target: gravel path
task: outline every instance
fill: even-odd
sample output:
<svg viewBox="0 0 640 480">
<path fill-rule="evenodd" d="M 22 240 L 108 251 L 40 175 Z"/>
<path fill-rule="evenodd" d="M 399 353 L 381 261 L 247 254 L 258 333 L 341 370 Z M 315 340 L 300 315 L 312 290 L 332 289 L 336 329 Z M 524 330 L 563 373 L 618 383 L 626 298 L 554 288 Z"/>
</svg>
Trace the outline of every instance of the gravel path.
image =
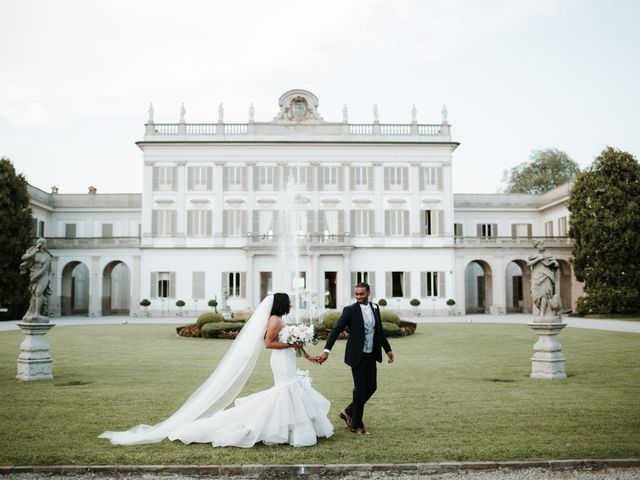
<svg viewBox="0 0 640 480">
<path fill-rule="evenodd" d="M 316 480 L 331 478 L 338 480 L 383 480 L 387 479 L 400 480 L 636 480 L 640 479 L 640 468 L 611 468 L 600 470 L 555 470 L 539 469 L 476 471 L 464 471 L 444 473 L 422 473 L 362 472 L 328 477 L 315 474 L 285 477 L 281 476 L 269 476 L 261 474 L 229 476 L 220 477 L 236 480 L 284 479 L 289 478 Z M 110 475 L 90 474 L 67 476 L 26 473 L 24 474 L 12 474 L 0 477 L 7 480 L 61 480 L 65 479 L 82 480 L 119 480 L 130 479 L 155 480 L 201 480 L 205 478 L 218 478 L 214 476 L 189 476 L 173 474 L 160 475 L 147 473 L 137 474 Z"/>
</svg>

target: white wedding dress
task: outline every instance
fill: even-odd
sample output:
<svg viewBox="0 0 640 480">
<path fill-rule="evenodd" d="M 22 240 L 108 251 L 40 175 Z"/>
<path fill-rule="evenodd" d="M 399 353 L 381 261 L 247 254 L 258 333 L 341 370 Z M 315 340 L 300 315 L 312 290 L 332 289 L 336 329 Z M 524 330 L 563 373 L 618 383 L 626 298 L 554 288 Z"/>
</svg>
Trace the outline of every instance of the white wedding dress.
<svg viewBox="0 0 640 480">
<path fill-rule="evenodd" d="M 248 448 L 259 442 L 270 444 L 290 444 L 297 447 L 310 446 L 317 443 L 317 437 L 330 437 L 333 433 L 333 426 L 327 417 L 331 403 L 312 387 L 309 381 L 297 375 L 296 354 L 294 349 L 272 350 L 270 362 L 275 384 L 272 388 L 241 398 L 236 399 L 234 407 L 219 412 L 212 417 L 200 419 L 179 428 L 168 436 L 170 440 L 179 440 L 185 443 L 210 443 L 214 446 L 232 446 Z"/>
<path fill-rule="evenodd" d="M 333 426 L 327 417 L 331 403 L 312 387 L 310 380 L 297 376 L 296 354 L 293 348 L 272 351 L 270 362 L 274 378 L 274 387 L 242 398 L 237 397 L 252 371 L 262 349 L 273 298 L 269 296 L 260 305 L 246 324 L 215 370 L 173 415 L 156 425 L 139 425 L 127 431 L 105 431 L 99 437 L 106 438 L 116 445 L 130 445 L 159 442 L 166 438 L 187 443 L 211 443 L 214 447 L 229 446 L 248 448 L 259 442 L 271 444 L 289 444 L 298 447 L 315 445 L 318 437 L 330 437 L 333 433 Z M 233 402 L 233 407 L 224 409 Z"/>
</svg>

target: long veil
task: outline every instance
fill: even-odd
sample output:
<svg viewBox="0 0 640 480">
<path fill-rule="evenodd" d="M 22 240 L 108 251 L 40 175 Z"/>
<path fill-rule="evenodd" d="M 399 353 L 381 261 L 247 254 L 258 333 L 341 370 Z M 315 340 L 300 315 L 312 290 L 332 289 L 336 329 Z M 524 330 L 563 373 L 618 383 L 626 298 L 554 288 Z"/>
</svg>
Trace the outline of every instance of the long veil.
<svg viewBox="0 0 640 480">
<path fill-rule="evenodd" d="M 174 430 L 179 427 L 200 418 L 212 416 L 227 407 L 239 394 L 253 370 L 262 347 L 267 326 L 273 303 L 273 296 L 269 295 L 262 302 L 247 322 L 215 370 L 186 401 L 175 413 L 165 420 L 155 425 L 139 425 L 127 431 L 118 432 L 114 431 L 107 431 L 101 434 L 98 438 L 108 438 L 113 444 L 122 445 L 129 445 L 160 442 Z"/>
</svg>

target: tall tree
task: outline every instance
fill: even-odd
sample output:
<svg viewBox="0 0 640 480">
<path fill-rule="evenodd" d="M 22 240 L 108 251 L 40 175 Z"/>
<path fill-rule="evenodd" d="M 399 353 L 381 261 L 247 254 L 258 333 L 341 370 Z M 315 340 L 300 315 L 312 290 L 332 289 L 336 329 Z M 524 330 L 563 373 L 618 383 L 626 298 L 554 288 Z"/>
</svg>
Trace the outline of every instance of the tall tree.
<svg viewBox="0 0 640 480">
<path fill-rule="evenodd" d="M 32 242 L 32 218 L 26 180 L 22 174 L 17 174 L 13 165 L 9 159 L 2 157 L 0 161 L 0 307 L 8 308 L 8 312 L 0 313 L 0 319 L 19 319 L 27 311 L 29 299 L 27 275 L 20 275 L 19 268 L 21 257 Z"/>
<path fill-rule="evenodd" d="M 574 179 L 580 170 L 578 164 L 568 157 L 566 153 L 554 148 L 540 150 L 534 150 L 530 156 L 529 162 L 524 162 L 504 172 L 502 181 L 506 186 L 504 192 L 509 193 L 519 193 L 538 194 L 543 193 Z"/>
<path fill-rule="evenodd" d="M 584 172 L 578 175 L 570 196 L 568 207 L 571 214 L 569 235 L 576 240 L 572 251 L 576 278 L 584 283 L 585 295 L 578 300 L 578 312 L 583 313 L 640 313 L 640 163 L 629 153 L 607 147 Z"/>
</svg>

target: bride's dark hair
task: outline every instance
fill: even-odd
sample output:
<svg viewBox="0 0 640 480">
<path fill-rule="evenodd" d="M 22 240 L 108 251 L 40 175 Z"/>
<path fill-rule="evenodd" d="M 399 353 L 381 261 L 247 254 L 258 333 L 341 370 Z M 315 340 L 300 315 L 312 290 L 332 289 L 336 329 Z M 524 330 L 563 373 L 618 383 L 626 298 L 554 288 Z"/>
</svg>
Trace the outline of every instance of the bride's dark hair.
<svg viewBox="0 0 640 480">
<path fill-rule="evenodd" d="M 289 297 L 286 293 L 275 293 L 272 306 L 271 315 L 282 316 L 289 313 L 291 305 Z"/>
</svg>

